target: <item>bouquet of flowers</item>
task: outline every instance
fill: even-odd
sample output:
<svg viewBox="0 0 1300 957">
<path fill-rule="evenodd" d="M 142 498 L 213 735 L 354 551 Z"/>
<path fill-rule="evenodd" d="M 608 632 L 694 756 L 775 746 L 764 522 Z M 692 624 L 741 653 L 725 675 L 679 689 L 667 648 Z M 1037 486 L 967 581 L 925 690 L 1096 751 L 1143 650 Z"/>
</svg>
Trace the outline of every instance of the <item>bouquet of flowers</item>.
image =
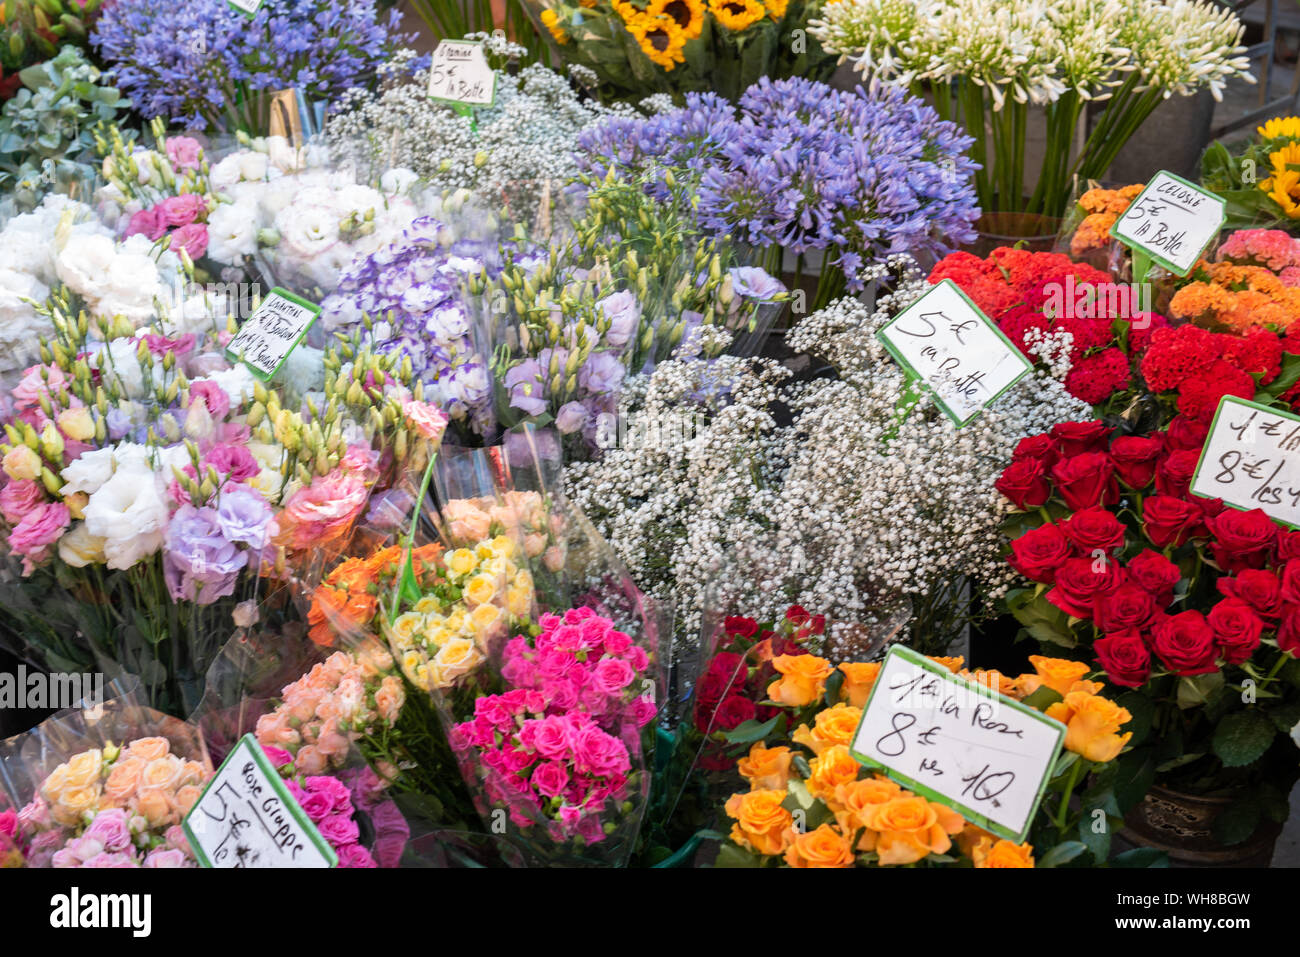
<svg viewBox="0 0 1300 957">
<path fill-rule="evenodd" d="M 814 311 L 845 292 L 860 293 L 869 281 L 869 266 L 892 254 L 909 253 L 920 259 L 975 237 L 971 226 L 978 214 L 970 178 L 975 168 L 963 154 L 971 141 L 952 123 L 940 121 L 935 111 L 900 91 L 876 84 L 846 93 L 807 79 L 757 82 L 739 97 L 739 112 L 723 98 L 708 93 L 688 95 L 685 107 L 643 120 L 611 120 L 583 134 L 584 166 L 601 178 L 611 169 L 629 181 L 641 174 L 663 179 L 664 168 L 696 194 L 692 208 L 705 233 L 751 246 L 769 274 L 780 275 L 786 251 L 795 256 L 795 287 L 802 287 L 805 266 L 821 269 L 812 295 Z M 662 187 L 656 192 L 666 199 L 676 194 Z"/>
<path fill-rule="evenodd" d="M 1216 141 L 1208 147 L 1202 157 L 1201 181 L 1203 186 L 1223 197 L 1226 203 L 1225 229 L 1244 230 L 1259 228 L 1291 229 L 1300 211 L 1300 117 L 1275 117 L 1256 129 L 1257 137 L 1234 155 L 1222 142 Z"/>
<path fill-rule="evenodd" d="M 4 780 L 21 808 L 10 826 L 11 836 L 31 867 L 195 867 L 194 857 L 179 824 L 198 798 L 213 769 L 201 736 L 194 727 L 139 706 L 129 695 L 102 702 L 88 710 L 59 712 L 31 731 L 4 742 L 0 752 Z"/>
<path fill-rule="evenodd" d="M 560 0 L 525 0 L 524 7 L 543 33 L 550 33 L 563 60 L 594 72 L 605 96 L 637 100 L 650 94 L 713 91 L 732 101 L 747 87 L 765 76 L 777 79 L 794 76 L 825 80 L 833 69 L 832 57 L 806 35 L 805 26 L 821 11 L 821 0 L 735 0 L 656 0 L 643 4 L 619 0 L 606 0 L 577 4 Z"/>
<path fill-rule="evenodd" d="M 1252 229 L 1233 232 L 1219 246 L 1214 261 L 1200 260 L 1174 295 L 1169 305 L 1170 316 L 1212 329 L 1227 330 L 1242 334 L 1260 326 L 1285 333 L 1300 315 L 1300 243 L 1283 230 Z"/>
<path fill-rule="evenodd" d="M 1107 269 L 1113 250 L 1109 232 L 1112 226 L 1144 188 L 1144 184 L 1133 184 L 1119 189 L 1106 189 L 1095 186 L 1087 190 L 1080 196 L 1060 232 L 1066 242 L 1070 256 L 1101 269 Z"/>
<path fill-rule="evenodd" d="M 1125 779 L 1137 777 L 1195 793 L 1228 791 L 1235 799 L 1214 823 L 1216 837 L 1227 845 L 1248 839 L 1263 815 L 1285 820 L 1285 796 L 1295 775 L 1295 747 L 1288 737 L 1296 709 L 1294 597 L 1289 588 L 1298 538 L 1258 510 L 1240 511 L 1188 491 L 1219 396 L 1238 387 L 1220 382 L 1212 367 L 1195 374 L 1196 402 L 1185 392 L 1178 405 L 1192 405 L 1165 425 L 1133 432 L 1096 422 L 1064 423 L 1051 433 L 1027 438 L 997 485 L 1018 509 L 1003 526 L 1011 541 L 1008 563 L 1030 582 L 1006 593 L 1006 605 L 1034 638 L 1083 658 L 1095 658 L 1111 683 L 1134 690 L 1118 700 L 1152 730 L 1143 746 L 1121 759 Z M 1184 372 L 1183 355 L 1159 351 L 1162 334 L 1158 332 L 1145 360 L 1158 388 L 1157 368 Z M 1145 785 L 1128 791 L 1125 811 L 1140 797 Z"/>
<path fill-rule="evenodd" d="M 1059 659 L 1030 657 L 1036 671 L 1012 679 L 995 672 L 962 670 L 962 659 L 933 659 L 968 681 L 1026 703 L 1067 725 L 1064 750 L 1052 771 L 1028 841 L 1021 844 L 994 836 L 945 805 L 903 789 L 885 775 L 862 766 L 848 750 L 881 665 L 875 664 L 840 665 L 836 670 L 825 659 L 807 655 L 774 660 L 783 677 L 771 684 L 767 694 L 779 715 L 734 766 L 749 788 L 728 798 L 724 812 L 734 822 L 716 866 L 852 867 L 857 866 L 896 866 L 1051 867 L 1090 858 L 1096 866 L 1104 864 L 1109 854 L 1110 826 L 1097 833 L 1091 809 L 1112 806 L 1116 758 L 1134 735 L 1120 730 L 1132 721 L 1132 714 L 1101 695 L 1104 683 L 1085 680 L 1088 665 Z M 1151 855 L 1138 850 L 1116 863 L 1144 860 Z M 1080 781 L 1090 781 L 1083 793 L 1074 793 Z"/>
<path fill-rule="evenodd" d="M 1228 80 L 1239 77 L 1253 83 L 1242 39 L 1245 28 L 1233 12 L 1207 0 L 1110 0 L 1100 3 L 1089 0 L 844 0 L 826 6 L 809 31 L 830 51 L 854 62 L 865 76 L 929 91 L 942 118 L 960 121 L 975 137 L 971 157 L 981 167 L 975 178 L 979 204 L 984 211 L 1064 216 L 1074 183 L 1102 178 L 1123 146 L 1163 100 L 1208 88 L 1217 100 Z M 1043 106 L 1046 116 L 1047 143 L 1036 179 L 1025 167 L 1029 106 Z M 1075 131 L 1087 105 L 1103 104 L 1086 140 L 1075 149 Z M 1182 37 L 1186 42 L 1171 46 L 1170 36 Z"/>
</svg>

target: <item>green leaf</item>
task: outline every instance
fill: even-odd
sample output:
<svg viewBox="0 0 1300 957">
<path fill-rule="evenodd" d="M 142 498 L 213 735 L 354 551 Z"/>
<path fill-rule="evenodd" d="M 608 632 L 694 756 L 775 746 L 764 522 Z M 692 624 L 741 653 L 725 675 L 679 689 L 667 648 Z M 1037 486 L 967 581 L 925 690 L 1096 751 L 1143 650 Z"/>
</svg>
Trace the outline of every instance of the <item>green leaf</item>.
<svg viewBox="0 0 1300 957">
<path fill-rule="evenodd" d="M 1216 840 L 1225 845 L 1231 846 L 1247 840 L 1256 830 L 1260 822 L 1261 812 L 1259 804 L 1251 794 L 1227 806 L 1215 819 L 1212 826 L 1212 832 Z"/>
<path fill-rule="evenodd" d="M 1170 866 L 1167 853 L 1156 849 L 1139 847 L 1122 852 L 1110 860 L 1109 866 L 1121 868 L 1166 868 Z"/>
<path fill-rule="evenodd" d="M 1146 750 L 1121 755 L 1117 760 L 1118 770 L 1115 786 L 1115 794 L 1121 810 L 1126 812 L 1137 805 L 1153 784 L 1155 776 L 1155 764 L 1151 756 Z"/>
<path fill-rule="evenodd" d="M 1213 695 L 1222 689 L 1224 685 L 1224 680 L 1222 672 L 1217 671 L 1210 674 L 1187 677 L 1182 677 L 1179 681 L 1177 695 L 1177 704 L 1180 709 L 1186 709 L 1207 704 Z"/>
<path fill-rule="evenodd" d="M 1134 747 L 1142 743 L 1150 731 L 1154 714 L 1154 704 L 1148 696 L 1137 691 L 1128 691 L 1118 697 L 1117 704 L 1129 711 L 1131 718 L 1122 728 L 1122 732 L 1132 732 L 1132 737 L 1129 747 Z"/>
<path fill-rule="evenodd" d="M 753 719 L 743 722 L 734 729 L 723 733 L 724 740 L 732 744 L 745 744 L 760 741 L 772 732 L 781 716 L 779 715 L 765 722 L 760 723 Z"/>
<path fill-rule="evenodd" d="M 1272 743 L 1277 731 L 1270 719 L 1260 709 L 1252 709 L 1228 715 L 1222 719 L 1216 728 L 1212 740 L 1213 751 L 1222 761 L 1225 767 L 1241 767 L 1251 764 L 1260 758 Z"/>
<path fill-rule="evenodd" d="M 1059 693 L 1046 685 L 1042 685 L 1035 691 L 1023 699 L 1023 703 L 1042 712 L 1046 712 L 1051 705 L 1063 700 L 1063 696 Z"/>
<path fill-rule="evenodd" d="M 1081 841 L 1066 841 L 1054 847 L 1037 861 L 1037 866 L 1041 868 L 1052 868 L 1060 866 L 1073 860 L 1089 849 Z"/>
<path fill-rule="evenodd" d="M 718 868 L 753 868 L 760 867 L 762 862 L 761 857 L 733 843 L 729 843 L 722 846 L 713 865 Z"/>
</svg>

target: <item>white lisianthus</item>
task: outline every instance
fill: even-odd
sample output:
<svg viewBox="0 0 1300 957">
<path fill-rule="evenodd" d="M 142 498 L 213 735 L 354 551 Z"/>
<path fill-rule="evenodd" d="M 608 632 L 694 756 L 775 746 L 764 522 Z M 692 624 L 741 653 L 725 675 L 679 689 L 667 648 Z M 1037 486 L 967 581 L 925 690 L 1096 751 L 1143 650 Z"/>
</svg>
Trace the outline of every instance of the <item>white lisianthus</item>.
<svg viewBox="0 0 1300 957">
<path fill-rule="evenodd" d="M 84 522 L 76 522 L 71 529 L 60 538 L 58 545 L 58 554 L 65 563 L 73 567 L 80 568 L 93 564 L 102 564 L 107 560 L 104 550 L 105 540 L 90 533 Z"/>
<path fill-rule="evenodd" d="M 218 205 L 208 217 L 208 234 L 209 238 L 208 255 L 218 262 L 232 263 L 256 252 L 258 219 L 256 207 L 247 201 Z"/>
<path fill-rule="evenodd" d="M 107 294 L 110 280 L 109 271 L 117 259 L 117 253 L 113 239 L 100 235 L 77 235 L 71 237 L 55 259 L 55 270 L 57 275 L 72 291 L 89 298 L 97 300 Z"/>
<path fill-rule="evenodd" d="M 396 168 L 385 171 L 380 180 L 380 186 L 383 192 L 390 195 L 407 192 L 411 186 L 419 180 L 418 174 L 408 168 Z"/>
<path fill-rule="evenodd" d="M 136 344 L 133 339 L 119 338 L 104 344 L 96 356 L 91 359 L 92 367 L 97 368 L 105 378 L 116 383 L 123 393 L 130 398 L 140 398 L 145 393 L 144 373 L 138 357 Z"/>
<path fill-rule="evenodd" d="M 115 468 L 114 447 L 106 447 L 85 452 L 67 466 L 62 469 L 60 473 L 65 482 L 62 493 L 66 497 L 75 493 L 94 494 L 112 477 Z"/>
<path fill-rule="evenodd" d="M 114 569 L 127 569 L 158 550 L 162 546 L 170 511 L 165 500 L 162 480 L 151 470 L 130 468 L 118 470 L 109 481 L 91 496 L 83 510 L 86 532 L 103 540 L 107 566 Z"/>
</svg>

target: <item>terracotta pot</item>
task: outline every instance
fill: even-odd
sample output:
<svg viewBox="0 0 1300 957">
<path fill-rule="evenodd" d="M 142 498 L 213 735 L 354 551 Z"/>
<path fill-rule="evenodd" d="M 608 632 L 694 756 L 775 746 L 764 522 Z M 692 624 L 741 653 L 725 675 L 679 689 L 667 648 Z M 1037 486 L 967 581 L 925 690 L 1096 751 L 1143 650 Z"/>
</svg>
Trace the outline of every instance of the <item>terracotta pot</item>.
<svg viewBox="0 0 1300 957">
<path fill-rule="evenodd" d="M 1196 796 L 1172 790 L 1156 785 L 1127 816 L 1120 836 L 1131 843 L 1167 852 L 1171 860 L 1184 867 L 1269 867 L 1282 826 L 1270 820 L 1262 820 L 1255 833 L 1247 840 L 1231 846 L 1222 845 L 1213 837 L 1212 826 L 1218 815 L 1233 801 L 1233 797 Z"/>
<path fill-rule="evenodd" d="M 1006 212 L 988 212 L 981 215 L 974 225 L 980 237 L 962 249 L 982 258 L 987 256 L 993 249 L 1004 246 L 1014 247 L 1018 244 L 1033 252 L 1051 252 L 1064 221 L 1062 218 L 1037 214 Z"/>
</svg>

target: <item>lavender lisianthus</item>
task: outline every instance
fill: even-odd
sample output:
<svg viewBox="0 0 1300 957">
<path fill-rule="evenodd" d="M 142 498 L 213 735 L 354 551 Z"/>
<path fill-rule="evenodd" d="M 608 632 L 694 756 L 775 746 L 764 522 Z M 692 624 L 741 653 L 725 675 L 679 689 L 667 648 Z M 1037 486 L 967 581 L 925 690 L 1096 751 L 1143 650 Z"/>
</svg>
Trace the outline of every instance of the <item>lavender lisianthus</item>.
<svg viewBox="0 0 1300 957">
<path fill-rule="evenodd" d="M 273 513 L 270 505 L 259 492 L 247 485 L 234 484 L 228 486 L 222 491 L 216 513 L 216 520 L 224 537 L 231 542 L 245 544 L 260 552 L 266 545 L 270 537 Z"/>
<path fill-rule="evenodd" d="M 636 334 L 641 315 L 641 307 L 634 292 L 628 290 L 621 290 L 606 297 L 597 304 L 605 317 L 609 319 L 610 325 L 604 336 L 606 344 L 615 350 L 622 349 Z"/>
<path fill-rule="evenodd" d="M 247 564 L 247 553 L 225 538 L 216 511 L 209 507 L 196 508 L 192 505 L 183 505 L 173 516 L 166 535 L 163 566 L 165 580 L 171 597 L 178 601 L 189 600 L 201 605 L 211 604 L 220 598 L 233 594 L 239 573 Z"/>
</svg>

